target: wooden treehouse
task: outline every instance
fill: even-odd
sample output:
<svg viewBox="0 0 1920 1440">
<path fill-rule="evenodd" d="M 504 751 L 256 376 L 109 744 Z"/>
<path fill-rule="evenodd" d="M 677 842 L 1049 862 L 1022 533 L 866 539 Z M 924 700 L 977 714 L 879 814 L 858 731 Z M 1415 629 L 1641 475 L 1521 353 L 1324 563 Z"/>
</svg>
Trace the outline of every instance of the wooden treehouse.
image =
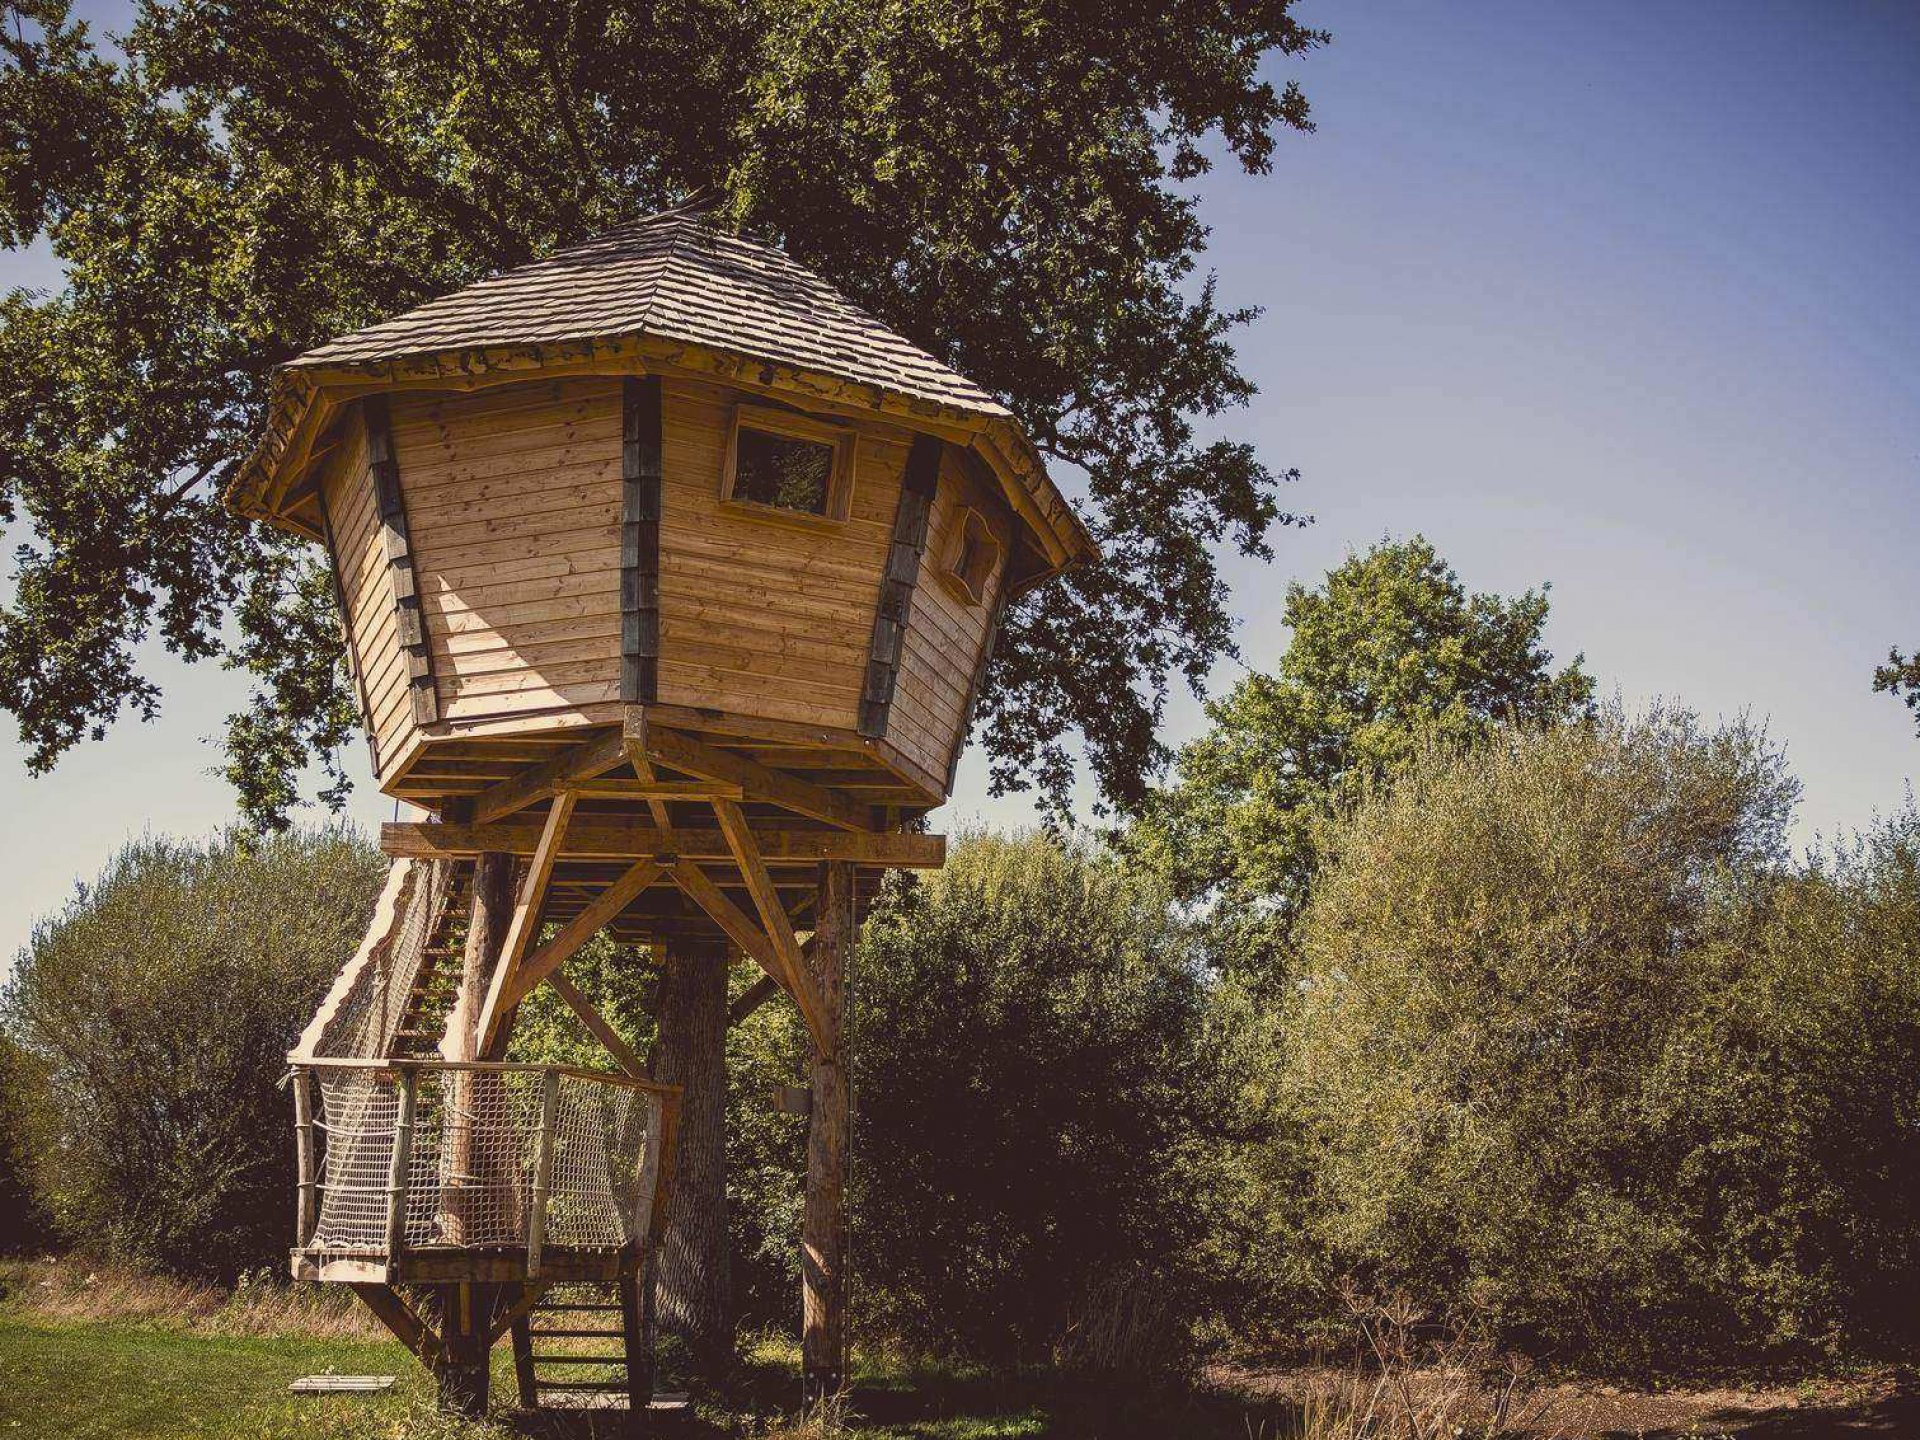
<svg viewBox="0 0 1920 1440">
<path fill-rule="evenodd" d="M 327 546 L 379 787 L 431 817 L 383 827 L 393 869 L 368 934 L 292 1054 L 301 1167 L 296 1276 L 347 1283 L 439 1374 L 449 1404 L 484 1405 L 487 1347 L 512 1331 L 525 1401 L 545 1393 L 534 1348 L 556 1287 L 599 1284 L 627 1374 L 601 1384 L 646 1401 L 651 1267 L 665 1218 L 678 1097 L 566 978 L 567 958 L 599 931 L 662 953 L 746 954 L 765 972 L 752 1000 L 784 993 L 815 1045 L 805 1232 L 804 1347 L 810 1387 L 832 1389 L 841 1371 L 847 1089 L 841 1006 L 857 905 L 887 867 L 938 867 L 945 843 L 919 822 L 946 798 L 1006 604 L 1094 550 L 1018 423 L 988 394 L 866 315 L 779 249 L 717 232 L 700 216 L 673 212 L 623 227 L 312 350 L 276 372 L 267 435 L 228 493 L 238 511 Z M 545 983 L 610 1053 L 606 1072 L 506 1065 L 517 1004 Z"/>
</svg>

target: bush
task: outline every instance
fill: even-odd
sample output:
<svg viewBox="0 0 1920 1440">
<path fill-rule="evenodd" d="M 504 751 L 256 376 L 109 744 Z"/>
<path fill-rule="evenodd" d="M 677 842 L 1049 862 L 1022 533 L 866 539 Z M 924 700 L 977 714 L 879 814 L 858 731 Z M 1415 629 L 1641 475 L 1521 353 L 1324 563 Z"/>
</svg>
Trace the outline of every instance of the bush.
<svg viewBox="0 0 1920 1440">
<path fill-rule="evenodd" d="M 1313 1189 L 1305 1220 L 1328 1265 L 1438 1301 L 1486 1304 L 1511 1335 L 1575 1360 L 1632 1365 L 1684 1357 L 1751 1357 L 1768 1346 L 1838 1342 L 1895 1317 L 1892 1297 L 1915 1280 L 1915 1208 L 1898 1176 L 1920 1173 L 1920 987 L 1914 982 L 1916 825 L 1911 816 L 1837 859 L 1795 871 L 1781 839 L 1796 789 L 1775 752 L 1744 723 L 1713 730 L 1666 710 L 1636 721 L 1616 713 L 1549 733 L 1514 733 L 1473 754 L 1430 750 L 1390 794 L 1364 805 L 1343 827 L 1306 919 L 1304 981 L 1289 1010 L 1284 1093 Z"/>
<path fill-rule="evenodd" d="M 1206 994 L 1163 887 L 1102 854 L 1033 834 L 971 837 L 954 846 L 944 871 L 894 887 L 866 925 L 855 978 L 856 1291 L 869 1330 L 916 1348 L 993 1364 L 1063 1357 L 1105 1365 L 1123 1338 L 1127 1364 L 1142 1371 L 1181 1363 L 1207 1279 L 1197 1259 L 1217 1189 L 1208 1182 L 1222 1097 L 1218 1061 L 1205 1042 Z"/>
<path fill-rule="evenodd" d="M 283 1261 L 292 1221 L 293 1174 L 290 1108 L 277 1087 L 287 1051 L 334 975 L 361 938 L 385 862 L 351 830 L 323 829 L 261 838 L 230 831 L 203 845 L 153 839 L 131 843 L 55 917 L 37 925 L 0 1000 L 0 1023 L 23 1054 L 25 1082 L 15 1109 L 27 1143 L 32 1190 L 70 1243 L 119 1259 L 219 1278 Z"/>
</svg>

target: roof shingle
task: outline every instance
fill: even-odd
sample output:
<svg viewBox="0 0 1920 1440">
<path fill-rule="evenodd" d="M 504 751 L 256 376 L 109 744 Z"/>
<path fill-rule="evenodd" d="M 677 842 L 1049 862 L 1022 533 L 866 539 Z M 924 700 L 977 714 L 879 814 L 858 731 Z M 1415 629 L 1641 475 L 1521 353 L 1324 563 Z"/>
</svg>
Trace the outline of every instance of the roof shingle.
<svg viewBox="0 0 1920 1440">
<path fill-rule="evenodd" d="M 880 387 L 904 396 L 998 417 L 1010 413 L 985 391 L 858 308 L 835 288 L 775 247 L 721 232 L 698 213 L 681 211 L 642 219 L 416 307 L 411 311 L 319 346 L 290 362 L 297 369 L 373 364 L 444 351 L 644 335 L 720 349 Z"/>
</svg>

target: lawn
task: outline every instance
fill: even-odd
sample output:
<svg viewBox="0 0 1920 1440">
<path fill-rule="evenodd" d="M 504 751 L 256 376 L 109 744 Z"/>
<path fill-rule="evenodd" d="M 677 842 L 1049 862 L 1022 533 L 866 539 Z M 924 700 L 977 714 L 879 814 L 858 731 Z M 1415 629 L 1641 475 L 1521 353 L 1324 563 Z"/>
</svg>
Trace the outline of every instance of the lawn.
<svg viewBox="0 0 1920 1440">
<path fill-rule="evenodd" d="M 458 1425 L 435 1417 L 425 1373 L 398 1345 L 368 1340 L 221 1336 L 140 1322 L 52 1319 L 17 1312 L 0 1315 L 0 1434 L 82 1440 L 477 1440 L 528 1434 L 563 1440 L 624 1434 L 620 1416 L 500 1417 L 493 1426 Z M 890 1373 L 866 1376 L 850 1407 L 846 1434 L 859 1440 L 1013 1440 L 1082 1432 L 1079 1422 L 1068 1426 L 1026 1386 L 963 1377 Z M 784 1355 L 765 1353 L 744 1374 L 740 1409 L 703 1409 L 694 1417 L 658 1427 L 665 1433 L 690 1436 L 817 1436 L 818 1428 L 785 1429 L 780 1404 L 797 1386 Z M 397 1375 L 393 1391 L 376 1395 L 293 1396 L 286 1387 L 297 1376 L 328 1371 Z M 495 1403 L 511 1403 L 514 1394 L 510 1353 L 503 1346 L 494 1356 Z M 1244 1428 L 1219 1430 L 1244 1440 Z"/>
<path fill-rule="evenodd" d="M 180 1317 L 76 1318 L 11 1305 L 0 1309 L 0 1440 L 312 1440 L 606 1440 L 629 1434 L 623 1413 L 533 1416 L 498 1410 L 493 1425 L 464 1425 L 438 1418 L 424 1371 L 398 1345 L 360 1336 L 221 1334 Z M 730 1385 L 727 1403 L 676 1419 L 657 1418 L 651 1433 L 697 1440 L 829 1440 L 1148 1440 L 1282 1440 L 1295 1434 L 1303 1391 L 1330 1372 L 1287 1370 L 1218 1373 L 1207 1395 L 1156 1413 L 1113 1393 L 1063 1387 L 1057 1379 L 1020 1379 L 873 1365 L 861 1366 L 839 1430 L 797 1424 L 789 1411 L 798 1384 L 791 1345 L 771 1343 L 753 1352 Z M 1532 1436 L 1733 1436 L 1780 1440 L 1920 1433 L 1920 1394 L 1907 1375 L 1882 1371 L 1870 1377 L 1783 1389 L 1644 1391 L 1562 1381 L 1542 1389 L 1547 1408 L 1526 1430 Z M 286 1389 L 292 1378 L 325 1371 L 396 1375 L 397 1384 L 384 1394 L 293 1396 Z M 504 1346 L 494 1356 L 495 1402 L 510 1406 L 514 1396 L 510 1354 Z"/>
<path fill-rule="evenodd" d="M 397 1435 L 426 1398 L 424 1378 L 398 1344 L 292 1338 L 227 1338 L 113 1323 L 40 1322 L 23 1316 L 0 1316 L 0 1431 L 77 1440 L 119 1440 L 123 1437 L 245 1437 L 251 1440 Z M 287 1383 L 297 1376 L 325 1371 L 396 1374 L 401 1380 L 389 1395 L 298 1397 L 288 1394 Z"/>
</svg>

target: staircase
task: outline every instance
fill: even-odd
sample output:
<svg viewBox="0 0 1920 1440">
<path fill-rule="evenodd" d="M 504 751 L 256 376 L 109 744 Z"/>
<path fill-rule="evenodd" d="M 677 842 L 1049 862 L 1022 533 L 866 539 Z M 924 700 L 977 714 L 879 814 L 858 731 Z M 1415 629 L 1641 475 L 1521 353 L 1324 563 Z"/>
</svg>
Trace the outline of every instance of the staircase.
<svg viewBox="0 0 1920 1440">
<path fill-rule="evenodd" d="M 456 1000 L 461 977 L 462 954 L 471 905 L 472 863 L 456 863 L 448 880 L 447 894 L 424 946 L 407 1000 L 387 1051 L 387 1059 L 425 1059 L 437 1057 L 446 1022 Z"/>
<path fill-rule="evenodd" d="M 623 1396 L 630 1411 L 645 1411 L 653 1401 L 651 1362 L 637 1280 L 630 1278 L 618 1281 L 569 1283 L 549 1289 L 524 1317 L 512 1323 L 511 1332 L 520 1401 L 524 1408 L 602 1408 Z"/>
</svg>

